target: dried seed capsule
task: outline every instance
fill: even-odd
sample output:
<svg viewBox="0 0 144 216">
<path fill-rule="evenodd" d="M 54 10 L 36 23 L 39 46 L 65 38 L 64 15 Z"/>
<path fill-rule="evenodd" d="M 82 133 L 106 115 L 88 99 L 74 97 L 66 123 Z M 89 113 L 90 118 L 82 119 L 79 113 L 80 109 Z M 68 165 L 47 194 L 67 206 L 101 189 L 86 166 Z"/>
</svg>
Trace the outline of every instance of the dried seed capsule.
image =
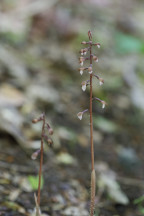
<svg viewBox="0 0 144 216">
<path fill-rule="evenodd" d="M 34 123 L 34 124 L 38 122 L 38 119 L 34 119 L 33 118 L 32 123 Z"/>
<path fill-rule="evenodd" d="M 49 135 L 53 135 L 53 129 L 51 128 L 48 129 Z"/>
<path fill-rule="evenodd" d="M 47 122 L 46 125 L 46 126 L 48 130 L 49 134 L 49 135 L 53 135 L 53 130 Z"/>
<path fill-rule="evenodd" d="M 33 122 L 34 124 L 38 122 L 43 120 L 44 118 L 44 114 L 41 114 L 39 117 L 32 120 L 32 124 Z"/>
<path fill-rule="evenodd" d="M 53 146 L 53 142 L 51 138 L 49 138 L 48 137 L 47 142 L 50 148 L 51 147 Z"/>
<path fill-rule="evenodd" d="M 80 73 L 82 76 L 84 68 L 79 68 Z"/>
<path fill-rule="evenodd" d="M 86 43 L 88 42 L 85 41 L 81 42 L 81 44 L 88 44 Z"/>
</svg>

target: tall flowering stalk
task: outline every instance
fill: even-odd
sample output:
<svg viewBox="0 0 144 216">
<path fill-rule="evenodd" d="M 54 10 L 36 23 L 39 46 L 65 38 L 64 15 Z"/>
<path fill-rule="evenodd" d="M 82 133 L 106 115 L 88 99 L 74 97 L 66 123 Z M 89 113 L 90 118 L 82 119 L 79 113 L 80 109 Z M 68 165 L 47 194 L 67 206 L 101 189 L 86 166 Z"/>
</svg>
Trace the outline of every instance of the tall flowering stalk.
<svg viewBox="0 0 144 216">
<path fill-rule="evenodd" d="M 40 216 L 40 199 L 41 185 L 42 173 L 43 157 L 44 145 L 44 141 L 46 141 L 49 146 L 52 147 L 53 142 L 51 138 L 50 137 L 46 135 L 46 130 L 47 130 L 49 135 L 53 135 L 53 130 L 50 126 L 46 121 L 45 113 L 43 113 L 37 118 L 32 120 L 32 123 L 37 123 L 41 121 L 42 122 L 41 137 L 41 142 L 40 149 L 39 149 L 33 153 L 31 157 L 33 160 L 37 159 L 37 158 L 40 153 L 40 159 L 39 176 L 38 187 L 37 198 L 35 194 L 36 210 L 36 215 Z"/>
<path fill-rule="evenodd" d="M 100 48 L 100 44 L 98 43 L 93 43 L 92 39 L 92 35 L 91 31 L 88 31 L 89 42 L 84 41 L 80 44 L 87 45 L 88 45 L 88 47 L 80 50 L 80 52 L 82 56 L 79 58 L 79 62 L 82 67 L 79 70 L 81 75 L 83 75 L 84 71 L 88 72 L 89 74 L 89 80 L 85 81 L 82 82 L 82 90 L 85 91 L 87 86 L 89 85 L 90 87 L 90 93 L 89 110 L 87 109 L 83 111 L 78 113 L 77 116 L 80 120 L 82 120 L 83 114 L 88 111 L 89 111 L 90 115 L 90 137 L 91 155 L 91 197 L 90 212 L 90 216 L 94 216 L 95 200 L 95 188 L 96 182 L 95 177 L 94 158 L 94 154 L 93 135 L 93 127 L 92 108 L 92 103 L 94 99 L 102 104 L 102 108 L 105 108 L 106 102 L 98 98 L 94 97 L 94 98 L 92 97 L 93 77 L 97 78 L 99 80 L 99 84 L 102 85 L 104 82 L 104 80 L 98 76 L 93 73 L 93 64 L 92 66 L 93 61 L 97 63 L 98 62 L 98 58 L 92 52 L 92 48 L 93 46 L 97 46 L 97 48 Z M 89 60 L 89 66 L 87 67 L 83 67 L 84 63 L 87 60 Z M 85 57 L 83 56 L 87 54 L 88 51 L 89 53 L 89 57 Z"/>
</svg>

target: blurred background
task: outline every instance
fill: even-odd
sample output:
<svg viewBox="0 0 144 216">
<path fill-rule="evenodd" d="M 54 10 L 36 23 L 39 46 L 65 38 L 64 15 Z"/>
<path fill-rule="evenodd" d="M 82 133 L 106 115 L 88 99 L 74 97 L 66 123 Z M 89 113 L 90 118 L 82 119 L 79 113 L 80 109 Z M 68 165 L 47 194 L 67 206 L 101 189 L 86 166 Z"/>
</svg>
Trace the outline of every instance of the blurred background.
<svg viewBox="0 0 144 216">
<path fill-rule="evenodd" d="M 143 134 L 144 120 L 144 59 L 144 1 L 129 0 L 125 1 L 107 0 L 48 0 L 0 0 L 0 7 L 0 194 L 0 215 L 33 215 L 34 203 L 33 194 L 37 187 L 37 175 L 39 168 L 39 158 L 35 161 L 31 161 L 31 155 L 40 145 L 41 123 L 32 126 L 31 120 L 45 111 L 48 121 L 54 130 L 53 140 L 54 144 L 52 150 L 45 144 L 43 175 L 43 187 L 41 201 L 41 208 L 45 215 L 78 215 L 85 216 L 89 215 L 90 177 L 90 153 L 89 130 L 89 115 L 85 114 L 81 122 L 77 117 L 77 113 L 89 107 L 89 86 L 84 93 L 81 88 L 81 82 L 88 79 L 88 74 L 80 75 L 78 70 L 79 66 L 78 58 L 80 49 L 85 48 L 80 42 L 88 40 L 87 32 L 91 29 L 93 36 L 93 41 L 101 43 L 101 49 L 93 48 L 93 53 L 98 56 L 99 62 L 94 64 L 94 72 L 105 80 L 104 85 L 100 86 L 97 80 L 93 80 L 93 95 L 107 102 L 108 106 L 103 110 L 98 102 L 93 103 L 94 140 L 95 150 L 95 166 L 97 177 L 96 215 L 122 215 L 127 216 L 144 215 L 143 201 L 144 185 L 144 138 Z"/>
</svg>

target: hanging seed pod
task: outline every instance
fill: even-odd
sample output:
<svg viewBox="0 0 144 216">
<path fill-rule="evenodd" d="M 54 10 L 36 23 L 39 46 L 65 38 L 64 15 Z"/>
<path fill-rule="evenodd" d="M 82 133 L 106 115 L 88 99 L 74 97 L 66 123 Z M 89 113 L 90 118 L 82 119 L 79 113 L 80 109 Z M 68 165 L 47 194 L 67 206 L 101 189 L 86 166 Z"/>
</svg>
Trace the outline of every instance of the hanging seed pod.
<svg viewBox="0 0 144 216">
<path fill-rule="evenodd" d="M 53 145 L 53 141 L 50 137 L 49 139 L 48 137 L 47 142 L 50 148 L 51 147 L 52 149 Z"/>
</svg>

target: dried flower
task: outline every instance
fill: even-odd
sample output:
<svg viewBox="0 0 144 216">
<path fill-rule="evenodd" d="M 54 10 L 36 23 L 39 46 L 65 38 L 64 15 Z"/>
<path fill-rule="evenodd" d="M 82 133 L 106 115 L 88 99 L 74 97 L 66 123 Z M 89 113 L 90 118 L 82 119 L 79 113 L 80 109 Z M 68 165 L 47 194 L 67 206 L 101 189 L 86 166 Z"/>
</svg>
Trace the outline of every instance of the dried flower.
<svg viewBox="0 0 144 216">
<path fill-rule="evenodd" d="M 84 68 L 79 68 L 80 73 L 82 76 Z"/>
<path fill-rule="evenodd" d="M 94 97 L 93 100 L 96 100 L 99 101 L 102 105 L 103 110 L 107 104 L 106 102 L 96 97 Z"/>
<path fill-rule="evenodd" d="M 34 160 L 36 160 L 41 150 L 39 149 L 31 155 L 31 158 Z"/>
<path fill-rule="evenodd" d="M 80 49 L 82 50 L 80 52 L 82 56 L 84 53 L 84 49 Z"/>
<path fill-rule="evenodd" d="M 84 57 L 80 57 L 79 60 L 81 66 L 83 66 L 83 61 L 84 63 L 85 59 Z"/>
<path fill-rule="evenodd" d="M 97 56 L 93 56 L 93 60 L 96 62 L 98 62 L 98 60 Z"/>
<path fill-rule="evenodd" d="M 93 56 L 93 60 L 96 62 L 98 62 L 98 60 L 97 56 Z"/>
<path fill-rule="evenodd" d="M 97 46 L 97 48 L 100 48 L 100 43 L 96 43 L 92 44 Z"/>
<path fill-rule="evenodd" d="M 87 81 L 83 81 L 82 84 L 82 90 L 85 91 L 86 89 Z"/>
<path fill-rule="evenodd" d="M 89 110 L 87 109 L 83 111 L 78 113 L 77 116 L 80 120 L 82 120 L 83 114 Z"/>
<path fill-rule="evenodd" d="M 83 54 L 86 55 L 88 50 L 88 48 L 84 48 L 86 49 L 83 49 Z"/>
<path fill-rule="evenodd" d="M 88 53 L 85 51 L 82 53 L 85 55 Z"/>
<path fill-rule="evenodd" d="M 92 67 L 88 67 L 88 70 L 89 74 L 92 74 L 93 70 L 92 72 Z"/>
<path fill-rule="evenodd" d="M 102 109 L 104 109 L 107 103 L 105 101 L 101 101 L 102 105 Z"/>
<path fill-rule="evenodd" d="M 104 85 L 104 79 L 100 78 L 99 77 L 99 81 L 100 87 L 103 83 Z"/>
<path fill-rule="evenodd" d="M 77 115 L 77 117 L 81 120 L 82 120 L 83 112 L 79 112 Z"/>
</svg>

